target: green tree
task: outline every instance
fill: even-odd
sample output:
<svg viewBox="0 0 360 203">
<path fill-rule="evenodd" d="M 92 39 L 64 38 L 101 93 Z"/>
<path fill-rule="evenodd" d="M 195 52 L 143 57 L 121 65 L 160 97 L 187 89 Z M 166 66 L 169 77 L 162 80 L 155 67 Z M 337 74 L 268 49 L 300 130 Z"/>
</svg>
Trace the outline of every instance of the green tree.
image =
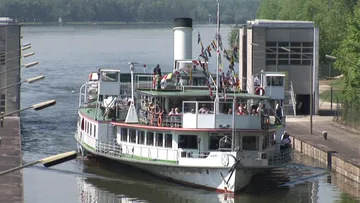
<svg viewBox="0 0 360 203">
<path fill-rule="evenodd" d="M 360 59 L 359 55 L 360 51 L 360 1 L 355 7 L 353 14 L 353 16 L 348 16 L 347 21 L 346 38 L 342 41 L 340 47 L 335 53 L 338 58 L 335 64 L 341 71 L 344 75 L 344 80 L 345 84 L 344 91 L 344 97 L 345 101 L 350 102 L 355 101 L 359 101 L 360 97 L 359 91 L 360 89 Z"/>
</svg>

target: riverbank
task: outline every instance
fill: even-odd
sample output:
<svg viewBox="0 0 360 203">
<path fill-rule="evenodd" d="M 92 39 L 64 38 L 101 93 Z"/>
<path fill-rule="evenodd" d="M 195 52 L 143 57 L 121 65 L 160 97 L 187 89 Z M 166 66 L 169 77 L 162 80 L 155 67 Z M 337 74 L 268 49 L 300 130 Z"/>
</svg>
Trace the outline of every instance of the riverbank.
<svg viewBox="0 0 360 203">
<path fill-rule="evenodd" d="M 55 22 L 21 22 L 22 25 L 27 26 L 32 26 L 39 25 L 37 26 L 44 25 L 171 25 L 172 27 L 173 23 L 172 21 L 166 22 L 114 22 L 108 21 L 110 22 L 61 22 L 63 23 Z M 196 25 L 208 25 L 210 24 L 217 25 L 213 23 L 199 22 L 194 21 L 193 23 Z M 223 25 L 234 26 L 233 24 L 232 24 L 225 24 Z"/>
<path fill-rule="evenodd" d="M 325 117 L 313 116 L 313 134 L 309 134 L 309 117 L 291 118 L 287 118 L 287 123 L 286 130 L 290 133 L 292 141 L 293 147 L 295 150 L 314 158 L 327 165 L 332 170 L 360 184 L 360 133 L 352 131 L 333 125 L 332 121 L 332 117 Z M 323 131 L 328 131 L 327 140 L 325 140 L 322 134 Z"/>
</svg>

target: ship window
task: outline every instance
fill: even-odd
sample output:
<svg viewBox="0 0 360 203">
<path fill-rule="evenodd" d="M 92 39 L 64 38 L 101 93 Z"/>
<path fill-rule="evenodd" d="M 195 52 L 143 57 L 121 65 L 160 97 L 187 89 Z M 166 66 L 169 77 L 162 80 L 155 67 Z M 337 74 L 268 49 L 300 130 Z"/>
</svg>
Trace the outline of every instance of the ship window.
<svg viewBox="0 0 360 203">
<path fill-rule="evenodd" d="M 92 135 L 92 124 L 90 122 L 89 127 L 90 125 L 89 131 L 89 135 Z"/>
<path fill-rule="evenodd" d="M 243 148 L 241 149 L 246 150 L 258 150 L 258 143 L 259 137 L 257 136 L 244 136 L 243 139 Z"/>
<path fill-rule="evenodd" d="M 284 78 L 280 76 L 267 76 L 266 81 L 267 79 L 267 85 L 270 86 L 283 86 L 283 80 Z"/>
<path fill-rule="evenodd" d="M 84 130 L 84 124 L 85 126 L 84 122 L 84 119 L 82 117 L 81 124 L 81 130 Z"/>
<path fill-rule="evenodd" d="M 153 146 L 154 144 L 154 133 L 152 132 L 147 132 L 147 134 L 146 145 Z"/>
<path fill-rule="evenodd" d="M 222 137 L 223 136 L 210 136 L 209 147 L 210 150 L 217 150 L 219 147 L 219 142 Z"/>
<path fill-rule="evenodd" d="M 129 142 L 134 143 L 136 143 L 136 130 L 132 129 L 129 129 Z"/>
<path fill-rule="evenodd" d="M 121 141 L 126 142 L 127 142 L 128 129 L 124 128 L 121 128 Z"/>
<path fill-rule="evenodd" d="M 263 136 L 263 138 L 262 149 L 266 149 L 270 144 L 270 140 L 269 137 L 270 139 L 269 135 L 267 135 Z"/>
<path fill-rule="evenodd" d="M 118 80 L 118 72 L 114 72 L 108 71 L 106 72 L 102 72 L 101 77 L 101 81 L 108 82 L 117 82 Z"/>
<path fill-rule="evenodd" d="M 165 134 L 165 147 L 168 148 L 172 148 L 172 134 Z"/>
<path fill-rule="evenodd" d="M 155 146 L 162 147 L 163 147 L 163 134 L 161 133 L 156 133 L 156 141 Z"/>
<path fill-rule="evenodd" d="M 145 144 L 145 132 L 143 131 L 138 131 L 138 144 Z"/>
<path fill-rule="evenodd" d="M 178 144 L 179 148 L 186 149 L 198 149 L 198 140 L 196 135 L 179 135 L 179 140 Z"/>
<path fill-rule="evenodd" d="M 96 125 L 94 125 L 94 137 L 96 137 Z"/>
</svg>

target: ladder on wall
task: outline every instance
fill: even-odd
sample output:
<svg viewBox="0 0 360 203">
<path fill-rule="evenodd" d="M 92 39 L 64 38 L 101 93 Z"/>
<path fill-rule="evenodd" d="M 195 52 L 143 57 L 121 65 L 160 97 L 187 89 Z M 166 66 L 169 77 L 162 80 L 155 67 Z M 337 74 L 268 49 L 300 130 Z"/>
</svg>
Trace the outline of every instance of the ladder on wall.
<svg viewBox="0 0 360 203">
<path fill-rule="evenodd" d="M 282 110 L 284 110 L 283 114 L 286 115 L 294 115 L 292 116 L 296 117 L 296 100 L 293 87 L 292 81 L 289 81 L 289 88 L 286 92 L 285 90 L 285 96 L 283 105 L 284 109 Z"/>
</svg>

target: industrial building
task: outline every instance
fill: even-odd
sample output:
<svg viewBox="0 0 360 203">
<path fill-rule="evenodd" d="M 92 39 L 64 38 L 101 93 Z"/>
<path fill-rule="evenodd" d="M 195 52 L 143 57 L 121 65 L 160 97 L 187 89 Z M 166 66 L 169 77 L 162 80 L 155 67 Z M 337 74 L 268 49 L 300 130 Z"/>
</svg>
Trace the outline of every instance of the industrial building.
<svg viewBox="0 0 360 203">
<path fill-rule="evenodd" d="M 249 89 L 249 83 L 253 82 L 253 77 L 257 75 L 262 71 L 269 71 L 284 72 L 286 75 L 285 87 L 287 88 L 288 97 L 285 97 L 283 104 L 289 107 L 287 113 L 292 112 L 291 108 L 295 108 L 297 114 L 308 115 L 310 112 L 310 102 L 311 82 L 310 78 L 312 78 L 313 94 L 313 113 L 317 114 L 319 106 L 319 81 L 318 77 L 319 55 L 319 30 L 315 26 L 314 22 L 302 21 L 257 20 L 249 21 L 244 26 L 240 28 L 239 43 L 239 75 L 242 89 L 246 89 L 250 92 L 254 90 Z"/>
<path fill-rule="evenodd" d="M 20 82 L 20 78 L 21 54 L 21 46 L 20 42 L 21 38 L 21 27 L 19 23 L 12 19 L 8 18 L 0 17 L 0 108 L 0 112 L 4 112 L 8 113 L 20 109 L 20 84 L 7 88 L 4 87 Z"/>
</svg>

